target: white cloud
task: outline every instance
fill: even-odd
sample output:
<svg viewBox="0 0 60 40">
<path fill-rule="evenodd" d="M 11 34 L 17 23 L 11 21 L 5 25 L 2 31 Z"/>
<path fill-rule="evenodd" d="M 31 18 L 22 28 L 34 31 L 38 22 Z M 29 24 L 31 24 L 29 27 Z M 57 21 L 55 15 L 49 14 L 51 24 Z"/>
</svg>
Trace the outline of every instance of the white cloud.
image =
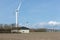
<svg viewBox="0 0 60 40">
<path fill-rule="evenodd" d="M 54 25 L 52 26 L 56 25 L 60 25 L 60 22 L 54 21 L 51 21 L 47 22 L 41 22 L 37 24 L 40 25 Z"/>
<path fill-rule="evenodd" d="M 40 22 L 42 23 L 37 23 L 32 25 L 32 27 L 37 28 L 44 28 L 44 27 L 46 24 L 46 22 Z"/>
<path fill-rule="evenodd" d="M 37 23 L 32 26 L 35 28 L 46 28 L 47 26 L 47 28 L 51 27 L 52 29 L 52 26 L 56 26 L 56 27 L 60 26 L 60 22 L 54 21 L 50 21 L 46 22 L 43 22 Z"/>
<path fill-rule="evenodd" d="M 27 27 L 32 28 L 53 28 L 51 27 L 59 28 L 60 26 L 60 22 L 54 21 L 50 21 L 46 22 L 42 22 L 33 24 L 31 24 Z M 20 24 L 21 25 L 25 26 L 26 25 Z"/>
<path fill-rule="evenodd" d="M 59 25 L 60 23 L 60 22 L 53 21 L 49 21 L 48 24 L 51 25 Z"/>
</svg>

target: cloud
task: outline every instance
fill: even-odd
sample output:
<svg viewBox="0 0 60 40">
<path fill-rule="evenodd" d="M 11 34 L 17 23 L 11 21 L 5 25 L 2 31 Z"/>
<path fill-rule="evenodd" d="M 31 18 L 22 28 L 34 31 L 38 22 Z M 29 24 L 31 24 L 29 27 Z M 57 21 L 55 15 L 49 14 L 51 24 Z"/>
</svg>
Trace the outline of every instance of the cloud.
<svg viewBox="0 0 60 40">
<path fill-rule="evenodd" d="M 47 24 L 44 22 L 40 22 L 42 23 L 36 23 L 32 25 L 32 27 L 37 28 L 45 28 L 43 27 Z"/>
<path fill-rule="evenodd" d="M 48 24 L 51 25 L 59 25 L 60 23 L 60 22 L 53 21 L 49 21 Z"/>
<path fill-rule="evenodd" d="M 60 29 L 60 22 L 54 21 L 50 21 L 46 22 L 42 22 L 33 24 L 28 25 L 28 29 L 29 28 L 36 28 L 34 29 L 39 28 L 47 28 L 52 29 L 53 27 L 57 29 Z M 27 27 L 26 25 L 22 24 L 19 25 L 26 26 Z"/>
<path fill-rule="evenodd" d="M 60 22 L 54 21 L 50 21 L 46 22 L 43 22 L 37 23 L 32 26 L 35 28 L 52 28 L 54 26 L 55 27 L 59 27 L 60 26 Z"/>
<path fill-rule="evenodd" d="M 46 22 L 41 22 L 37 24 L 42 25 L 54 25 L 52 26 L 56 25 L 60 25 L 60 22 L 54 21 L 50 21 Z"/>
</svg>

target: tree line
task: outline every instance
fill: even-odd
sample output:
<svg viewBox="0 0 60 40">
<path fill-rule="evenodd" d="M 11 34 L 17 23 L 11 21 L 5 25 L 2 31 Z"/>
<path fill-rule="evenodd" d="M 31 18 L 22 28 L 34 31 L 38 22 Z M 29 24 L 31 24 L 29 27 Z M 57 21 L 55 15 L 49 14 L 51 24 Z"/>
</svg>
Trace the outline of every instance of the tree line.
<svg viewBox="0 0 60 40">
<path fill-rule="evenodd" d="M 19 29 L 21 27 L 16 27 L 16 24 L 0 24 L 0 33 L 9 32 L 7 33 L 11 32 L 11 30 L 15 29 Z"/>
<path fill-rule="evenodd" d="M 20 28 L 20 26 L 16 27 L 16 24 L 14 23 L 12 24 L 0 24 L 0 33 L 5 33 L 3 32 L 10 33 L 11 31 L 12 30 L 16 29 L 19 30 Z M 54 31 L 55 32 L 60 31 L 60 30 L 56 30 L 44 28 L 34 29 L 30 29 L 29 27 L 30 32 L 50 32 Z"/>
</svg>

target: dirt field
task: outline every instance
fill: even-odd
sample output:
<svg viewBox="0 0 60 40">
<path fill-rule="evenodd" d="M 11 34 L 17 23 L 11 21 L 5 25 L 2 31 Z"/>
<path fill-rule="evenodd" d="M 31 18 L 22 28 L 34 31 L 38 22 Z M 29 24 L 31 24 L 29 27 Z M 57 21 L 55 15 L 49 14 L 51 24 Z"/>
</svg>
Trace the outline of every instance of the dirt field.
<svg viewBox="0 0 60 40">
<path fill-rule="evenodd" d="M 60 32 L 38 32 L 34 33 L 25 34 L 21 34 L 17 33 L 19 34 L 13 33 L 15 34 L 10 33 L 12 34 L 8 33 L 5 33 L 1 34 L 0 32 L 0 40 L 60 40 Z"/>
</svg>

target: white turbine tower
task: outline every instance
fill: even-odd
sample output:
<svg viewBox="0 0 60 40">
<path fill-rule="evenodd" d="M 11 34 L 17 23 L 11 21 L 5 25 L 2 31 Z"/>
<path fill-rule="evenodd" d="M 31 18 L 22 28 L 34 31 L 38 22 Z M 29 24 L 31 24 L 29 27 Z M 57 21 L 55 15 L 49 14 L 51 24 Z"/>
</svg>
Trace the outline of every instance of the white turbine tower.
<svg viewBox="0 0 60 40">
<path fill-rule="evenodd" d="M 18 17 L 19 9 L 21 8 L 21 4 L 22 4 L 21 0 L 20 0 L 20 4 L 18 6 L 16 10 L 16 27 L 18 27 Z"/>
</svg>

